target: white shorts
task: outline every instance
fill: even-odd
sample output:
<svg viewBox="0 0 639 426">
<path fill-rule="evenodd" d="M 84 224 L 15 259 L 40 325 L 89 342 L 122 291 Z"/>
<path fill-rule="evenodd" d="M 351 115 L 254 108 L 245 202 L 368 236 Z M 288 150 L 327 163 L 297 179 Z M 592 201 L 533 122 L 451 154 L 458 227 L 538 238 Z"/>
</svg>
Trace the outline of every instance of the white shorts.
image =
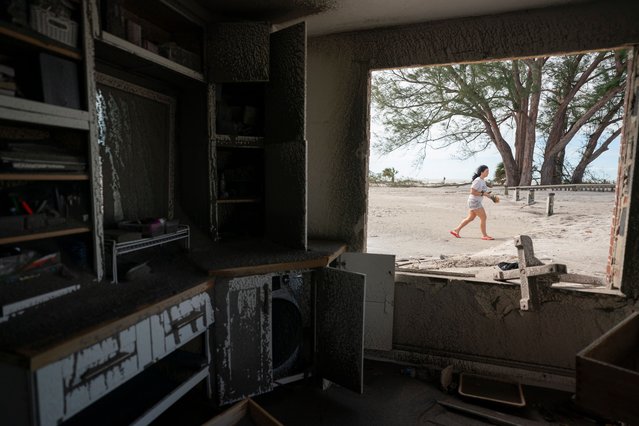
<svg viewBox="0 0 639 426">
<path fill-rule="evenodd" d="M 474 197 L 469 197 L 467 202 L 469 210 L 474 210 L 482 208 L 482 202 L 481 198 L 479 199 L 478 199 Z"/>
</svg>

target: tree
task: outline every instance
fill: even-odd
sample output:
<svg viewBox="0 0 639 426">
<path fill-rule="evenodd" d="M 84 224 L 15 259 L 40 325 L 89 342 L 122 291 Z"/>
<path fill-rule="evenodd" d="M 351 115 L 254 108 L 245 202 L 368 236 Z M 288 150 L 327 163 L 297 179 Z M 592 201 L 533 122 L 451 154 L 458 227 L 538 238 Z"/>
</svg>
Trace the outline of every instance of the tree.
<svg viewBox="0 0 639 426">
<path fill-rule="evenodd" d="M 396 169 L 392 168 L 384 168 L 382 172 L 382 176 L 390 179 L 392 183 L 395 183 L 395 176 L 396 176 L 398 172 Z"/>
<path fill-rule="evenodd" d="M 526 60 L 391 70 L 378 73 L 373 84 L 372 96 L 375 109 L 380 112 L 382 124 L 390 131 L 391 137 L 382 137 L 375 148 L 386 154 L 402 147 L 422 146 L 420 162 L 424 159 L 427 145 L 436 149 L 458 144 L 462 157 L 466 158 L 494 144 L 503 159 L 508 185 L 530 184 L 536 135 L 535 129 L 540 99 L 541 81 L 541 71 L 546 58 Z M 504 126 L 508 124 L 515 128 L 515 153 L 504 137 Z"/>
<path fill-rule="evenodd" d="M 438 149 L 456 144 L 460 150 L 462 158 L 467 158 L 493 144 L 502 158 L 507 186 L 530 185 L 533 179 L 533 170 L 537 170 L 533 157 L 539 133 L 545 140 L 539 172 L 542 184 L 570 181 L 581 182 L 588 165 L 604 152 L 620 132 L 627 60 L 625 51 L 609 51 L 597 53 L 473 64 L 391 70 L 376 73 L 372 87 L 373 115 L 384 125 L 389 135 L 378 139 L 375 148 L 385 154 L 404 147 L 421 146 L 421 154 L 417 160 L 423 162 L 427 147 Z M 585 141 L 580 150 L 581 157 L 573 170 L 567 170 L 565 159 L 566 146 L 578 135 Z M 506 141 L 507 127 L 512 128 L 514 143 Z"/>
<path fill-rule="evenodd" d="M 586 142 L 581 150 L 581 158 L 570 179 L 574 184 L 582 181 L 587 166 L 606 150 L 612 141 L 619 135 L 623 116 L 622 110 L 627 62 L 627 55 L 625 51 L 607 51 L 603 52 L 558 57 L 550 59 L 544 72 L 547 80 L 544 87 L 545 99 L 545 108 L 539 123 L 546 140 L 541 168 L 541 184 L 556 184 L 569 179 L 564 177 L 564 162 L 566 146 L 581 132 L 587 131 Z"/>
</svg>

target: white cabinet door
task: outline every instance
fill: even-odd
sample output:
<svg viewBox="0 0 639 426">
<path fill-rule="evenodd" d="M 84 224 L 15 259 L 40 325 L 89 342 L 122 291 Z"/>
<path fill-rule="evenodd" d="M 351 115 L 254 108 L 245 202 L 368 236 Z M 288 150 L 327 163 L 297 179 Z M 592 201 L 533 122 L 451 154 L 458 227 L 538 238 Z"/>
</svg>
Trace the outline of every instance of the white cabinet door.
<svg viewBox="0 0 639 426">
<path fill-rule="evenodd" d="M 360 253 L 343 253 L 338 260 L 338 268 L 346 271 L 362 273 L 366 275 L 366 314 L 364 332 L 364 347 L 368 349 L 383 350 L 388 351 L 392 350 L 393 334 L 395 255 Z"/>
</svg>

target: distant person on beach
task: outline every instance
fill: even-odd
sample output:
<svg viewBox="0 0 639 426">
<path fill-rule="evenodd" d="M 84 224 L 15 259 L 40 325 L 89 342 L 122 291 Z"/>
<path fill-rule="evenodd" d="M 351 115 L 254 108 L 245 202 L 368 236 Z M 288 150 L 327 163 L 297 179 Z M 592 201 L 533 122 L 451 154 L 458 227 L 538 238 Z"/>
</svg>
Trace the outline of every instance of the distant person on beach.
<svg viewBox="0 0 639 426">
<path fill-rule="evenodd" d="M 480 217 L 480 228 L 482 235 L 482 240 L 494 240 L 494 238 L 488 235 L 486 231 L 486 226 L 487 216 L 482 204 L 483 197 L 488 197 L 492 193 L 488 189 L 485 179 L 489 173 L 489 168 L 485 165 L 480 165 L 473 177 L 473 181 L 470 190 L 470 194 L 468 198 L 468 204 L 469 212 L 467 217 L 461 221 L 459 225 L 455 229 L 450 231 L 450 233 L 457 238 L 461 238 L 460 233 L 461 229 L 473 221 L 476 217 Z"/>
</svg>

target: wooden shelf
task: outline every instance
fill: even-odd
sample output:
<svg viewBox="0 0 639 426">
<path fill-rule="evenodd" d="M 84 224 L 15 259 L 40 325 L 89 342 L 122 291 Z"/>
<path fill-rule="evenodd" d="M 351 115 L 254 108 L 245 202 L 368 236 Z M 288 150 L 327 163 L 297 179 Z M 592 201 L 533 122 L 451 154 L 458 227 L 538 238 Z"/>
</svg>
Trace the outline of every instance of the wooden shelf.
<svg viewBox="0 0 639 426">
<path fill-rule="evenodd" d="M 262 202 L 260 198 L 238 198 L 236 199 L 218 199 L 217 202 L 219 204 L 246 204 L 253 203 L 253 204 Z"/>
<path fill-rule="evenodd" d="M 96 59 L 102 60 L 122 66 L 128 70 L 137 71 L 147 75 L 167 81 L 174 81 L 176 77 L 200 83 L 205 82 L 203 74 L 175 62 L 158 54 L 152 52 L 102 30 L 102 36 L 96 40 Z"/>
<path fill-rule="evenodd" d="M 89 112 L 82 110 L 78 110 L 26 99 L 3 95 L 0 95 L 0 119 L 43 125 L 85 130 L 89 130 Z"/>
<path fill-rule="evenodd" d="M 14 180 L 31 181 L 85 181 L 89 180 L 89 175 L 87 174 L 52 173 L 0 173 L 0 181 Z"/>
<path fill-rule="evenodd" d="M 9 48 L 9 45 L 19 52 L 23 52 L 25 48 L 43 49 L 55 54 L 79 61 L 83 59 L 81 52 L 77 49 L 59 42 L 28 28 L 21 27 L 1 20 L 0 25 L 0 36 L 3 40 L 2 41 L 3 48 Z"/>
<path fill-rule="evenodd" d="M 221 135 L 216 135 L 215 139 L 216 143 L 219 148 L 263 148 L 264 146 L 264 138 L 260 136 L 243 136 Z"/>
<path fill-rule="evenodd" d="M 88 227 L 72 227 L 74 228 L 58 229 L 60 230 L 42 232 L 36 233 L 24 234 L 0 238 L 0 244 L 11 244 L 23 242 L 39 240 L 44 239 L 64 236 L 90 232 L 92 230 Z"/>
</svg>

